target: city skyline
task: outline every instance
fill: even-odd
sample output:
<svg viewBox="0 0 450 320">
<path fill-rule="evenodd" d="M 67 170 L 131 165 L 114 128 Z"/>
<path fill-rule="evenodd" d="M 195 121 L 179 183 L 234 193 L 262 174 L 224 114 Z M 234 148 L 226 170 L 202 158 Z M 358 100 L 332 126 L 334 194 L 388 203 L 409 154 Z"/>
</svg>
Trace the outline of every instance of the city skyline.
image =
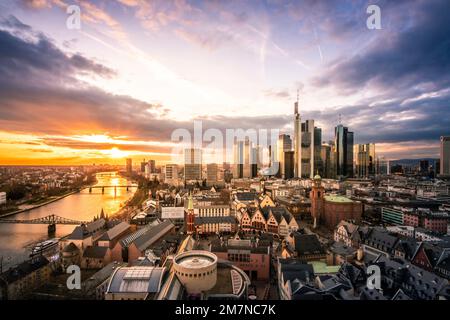
<svg viewBox="0 0 450 320">
<path fill-rule="evenodd" d="M 382 30 L 369 30 L 366 26 L 367 0 L 347 3 L 272 1 L 258 3 L 159 1 L 150 3 L 138 0 L 90 1 L 39 0 L 35 1 L 5 1 L 0 4 L 0 151 L 0 163 L 7 165 L 70 165 L 100 163 L 123 164 L 126 157 L 136 160 L 151 158 L 160 163 L 171 162 L 169 154 L 174 145 L 170 138 L 172 132 L 179 128 L 192 129 L 193 120 L 201 120 L 206 128 L 279 129 L 281 133 L 294 137 L 293 105 L 300 88 L 299 110 L 302 121 L 311 119 L 322 131 L 322 141 L 333 140 L 335 127 L 340 123 L 356 134 L 354 144 L 376 143 L 377 154 L 389 159 L 412 158 L 439 158 L 440 136 L 449 136 L 450 60 L 447 54 L 450 29 L 444 0 L 425 5 L 423 1 L 394 2 L 376 1 L 381 8 Z M 81 30 L 67 30 L 65 6 L 77 3 L 82 11 Z"/>
</svg>

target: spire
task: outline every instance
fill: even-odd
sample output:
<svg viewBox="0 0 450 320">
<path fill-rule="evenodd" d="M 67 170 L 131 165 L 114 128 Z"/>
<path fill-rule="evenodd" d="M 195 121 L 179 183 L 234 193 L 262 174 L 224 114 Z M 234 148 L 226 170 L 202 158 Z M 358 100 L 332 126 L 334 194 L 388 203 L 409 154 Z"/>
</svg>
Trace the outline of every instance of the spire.
<svg viewBox="0 0 450 320">
<path fill-rule="evenodd" d="M 195 209 L 193 207 L 193 201 L 191 193 L 188 198 L 188 208 L 186 209 L 191 210 Z"/>
</svg>

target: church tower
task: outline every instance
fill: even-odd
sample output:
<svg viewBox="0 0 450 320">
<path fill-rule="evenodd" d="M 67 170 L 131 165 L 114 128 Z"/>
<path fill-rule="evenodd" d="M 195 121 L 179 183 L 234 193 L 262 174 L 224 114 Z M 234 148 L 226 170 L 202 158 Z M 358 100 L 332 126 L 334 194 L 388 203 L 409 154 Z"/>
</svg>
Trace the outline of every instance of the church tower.
<svg viewBox="0 0 450 320">
<path fill-rule="evenodd" d="M 195 217 L 194 212 L 193 202 L 192 195 L 189 195 L 188 202 L 188 206 L 185 212 L 185 224 L 186 232 L 188 235 L 192 235 L 195 231 L 195 227 L 194 220 Z"/>
<path fill-rule="evenodd" d="M 311 215 L 314 220 L 314 226 L 312 227 L 316 228 L 318 223 L 320 220 L 323 214 L 324 200 L 324 188 L 322 185 L 321 181 L 321 177 L 317 174 L 318 175 L 314 176 L 313 182 L 312 189 L 310 192 L 311 208 Z"/>
</svg>

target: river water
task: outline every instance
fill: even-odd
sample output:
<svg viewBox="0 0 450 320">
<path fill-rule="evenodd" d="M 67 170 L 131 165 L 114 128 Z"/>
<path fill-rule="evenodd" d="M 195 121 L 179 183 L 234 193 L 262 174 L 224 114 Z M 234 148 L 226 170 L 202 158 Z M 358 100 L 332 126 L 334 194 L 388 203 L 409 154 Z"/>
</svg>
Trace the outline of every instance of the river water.
<svg viewBox="0 0 450 320">
<path fill-rule="evenodd" d="M 127 191 L 126 188 L 117 188 L 115 193 L 114 188 L 105 188 L 104 195 L 101 189 L 92 189 L 91 194 L 87 188 L 83 190 L 79 193 L 73 194 L 57 201 L 16 215 L 7 217 L 7 219 L 16 219 L 25 220 L 43 217 L 53 214 L 71 219 L 83 221 L 88 221 L 92 220 L 94 216 L 100 215 L 102 208 L 106 214 L 112 215 L 118 211 L 128 199 L 132 197 L 137 188 L 133 187 Z M 3 256 L 3 270 L 28 258 L 31 247 L 36 243 L 48 239 L 47 225 L 17 224 L 0 224 L 0 260 Z M 131 182 L 115 173 L 101 173 L 97 175 L 97 185 L 117 186 L 124 185 L 131 185 Z M 55 237 L 59 238 L 71 233 L 75 226 L 69 225 L 57 225 Z"/>
</svg>

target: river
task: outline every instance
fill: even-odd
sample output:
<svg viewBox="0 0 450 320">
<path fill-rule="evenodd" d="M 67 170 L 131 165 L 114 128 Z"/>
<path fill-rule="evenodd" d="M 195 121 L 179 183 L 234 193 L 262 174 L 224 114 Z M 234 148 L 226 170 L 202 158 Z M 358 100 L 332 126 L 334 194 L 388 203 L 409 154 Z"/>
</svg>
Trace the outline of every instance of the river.
<svg viewBox="0 0 450 320">
<path fill-rule="evenodd" d="M 132 197 L 137 188 L 133 187 L 127 191 L 126 188 L 117 188 L 115 193 L 114 188 L 105 188 L 104 195 L 101 189 L 94 188 L 90 194 L 89 189 L 85 189 L 78 193 L 73 194 L 52 203 L 12 216 L 7 219 L 16 219 L 25 220 L 43 217 L 53 214 L 71 219 L 83 221 L 88 221 L 92 220 L 94 216 L 100 215 L 102 208 L 106 214 L 112 215 L 118 211 L 128 199 Z M 28 258 L 31 247 L 36 243 L 48 239 L 47 225 L 17 224 L 0 224 L 0 258 L 3 257 L 3 270 Z M 115 173 L 99 173 L 97 176 L 97 185 L 117 186 L 133 184 L 131 182 Z M 57 225 L 55 237 L 59 238 L 71 233 L 75 226 L 69 225 Z"/>
</svg>

